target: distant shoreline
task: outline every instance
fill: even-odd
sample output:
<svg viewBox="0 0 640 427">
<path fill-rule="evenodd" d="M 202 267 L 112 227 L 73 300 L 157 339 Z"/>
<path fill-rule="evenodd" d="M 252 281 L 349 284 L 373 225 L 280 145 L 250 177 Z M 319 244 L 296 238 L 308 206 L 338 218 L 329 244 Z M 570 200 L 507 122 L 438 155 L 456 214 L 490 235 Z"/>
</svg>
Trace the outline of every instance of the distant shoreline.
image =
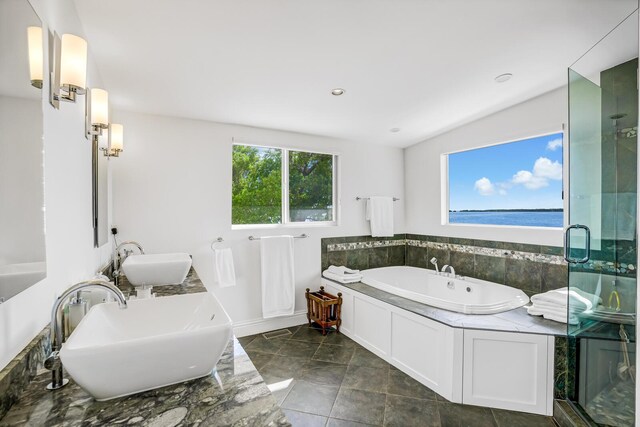
<svg viewBox="0 0 640 427">
<path fill-rule="evenodd" d="M 449 210 L 450 213 L 454 213 L 459 212 L 457 213 L 474 212 L 563 212 L 563 208 L 540 208 L 538 209 L 498 209 L 476 210 Z"/>
</svg>

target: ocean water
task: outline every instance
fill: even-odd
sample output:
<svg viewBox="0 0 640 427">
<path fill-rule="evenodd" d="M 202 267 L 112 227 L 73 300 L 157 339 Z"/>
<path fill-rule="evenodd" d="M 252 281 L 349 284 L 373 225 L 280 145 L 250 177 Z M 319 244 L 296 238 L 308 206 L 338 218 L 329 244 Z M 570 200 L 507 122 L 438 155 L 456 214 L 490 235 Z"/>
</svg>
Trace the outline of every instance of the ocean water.
<svg viewBox="0 0 640 427">
<path fill-rule="evenodd" d="M 449 222 L 454 223 L 495 225 L 528 226 L 549 227 L 563 227 L 563 212 L 527 212 L 509 211 L 507 212 L 449 212 Z"/>
</svg>

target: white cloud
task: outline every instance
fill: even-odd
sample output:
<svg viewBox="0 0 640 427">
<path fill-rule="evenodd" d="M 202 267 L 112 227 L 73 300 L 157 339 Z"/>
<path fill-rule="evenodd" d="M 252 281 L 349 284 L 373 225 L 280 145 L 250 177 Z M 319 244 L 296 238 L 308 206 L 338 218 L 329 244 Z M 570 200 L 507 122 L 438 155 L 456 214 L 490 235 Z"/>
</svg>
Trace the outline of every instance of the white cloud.
<svg viewBox="0 0 640 427">
<path fill-rule="evenodd" d="M 533 172 L 524 170 L 518 171 L 512 178 L 511 183 L 518 185 L 518 183 L 531 190 L 535 190 L 549 186 L 549 180 L 562 180 L 562 165 L 556 161 L 552 162 L 549 158 L 541 157 L 535 161 L 533 168 Z"/>
<path fill-rule="evenodd" d="M 484 177 L 477 180 L 474 185 L 474 189 L 482 196 L 489 196 L 495 194 L 495 189 L 493 184 L 488 178 Z"/>
<path fill-rule="evenodd" d="M 550 159 L 543 157 L 539 157 L 534 164 L 533 173 L 535 176 L 542 177 L 554 180 L 562 180 L 562 165 L 557 161 L 552 162 Z"/>
<path fill-rule="evenodd" d="M 545 187 L 549 185 L 547 178 L 536 176 L 529 171 L 521 170 L 514 175 L 512 179 L 512 183 L 517 184 L 521 184 L 525 186 L 525 188 L 532 190 L 536 190 Z"/>
<path fill-rule="evenodd" d="M 546 148 L 551 151 L 554 151 L 562 147 L 563 143 L 562 139 L 556 139 L 549 141 Z"/>
</svg>

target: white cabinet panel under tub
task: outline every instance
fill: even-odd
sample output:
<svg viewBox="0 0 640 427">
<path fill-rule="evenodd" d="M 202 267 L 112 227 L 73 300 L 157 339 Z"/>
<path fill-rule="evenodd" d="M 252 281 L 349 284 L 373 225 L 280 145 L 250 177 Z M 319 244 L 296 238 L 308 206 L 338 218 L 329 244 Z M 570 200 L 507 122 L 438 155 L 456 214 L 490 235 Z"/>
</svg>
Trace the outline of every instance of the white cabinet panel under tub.
<svg viewBox="0 0 640 427">
<path fill-rule="evenodd" d="M 550 337 L 542 335 L 476 330 L 464 330 L 463 403 L 468 404 L 528 412 L 552 416 L 553 358 L 553 341 L 549 342 Z"/>
<path fill-rule="evenodd" d="M 397 311 L 395 307 L 391 314 L 391 363 L 418 380 L 423 384 L 450 400 L 458 403 L 462 402 L 461 387 L 454 387 L 454 384 L 461 384 L 462 342 L 462 331 L 408 312 Z"/>
<path fill-rule="evenodd" d="M 551 416 L 553 399 L 554 336 L 456 328 L 395 306 L 323 278 L 322 283 L 330 293 L 343 292 L 342 324 L 341 332 L 418 381 L 452 402 L 520 411 Z"/>
</svg>

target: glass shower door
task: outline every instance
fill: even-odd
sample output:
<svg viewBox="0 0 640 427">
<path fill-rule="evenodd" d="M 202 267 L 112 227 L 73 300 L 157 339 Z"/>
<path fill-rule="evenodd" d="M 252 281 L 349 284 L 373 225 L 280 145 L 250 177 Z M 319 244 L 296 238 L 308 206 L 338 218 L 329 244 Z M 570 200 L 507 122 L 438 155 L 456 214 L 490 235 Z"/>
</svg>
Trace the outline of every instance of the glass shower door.
<svg viewBox="0 0 640 427">
<path fill-rule="evenodd" d="M 568 396 L 585 418 L 600 425 L 633 426 L 635 419 L 636 266 L 637 230 L 636 218 L 637 192 L 638 56 L 638 17 L 636 12 L 569 68 L 569 225 L 565 233 L 565 257 L 568 262 L 569 306 L 568 336 L 575 348 L 567 365 L 574 367 L 574 383 L 568 386 Z"/>
</svg>

